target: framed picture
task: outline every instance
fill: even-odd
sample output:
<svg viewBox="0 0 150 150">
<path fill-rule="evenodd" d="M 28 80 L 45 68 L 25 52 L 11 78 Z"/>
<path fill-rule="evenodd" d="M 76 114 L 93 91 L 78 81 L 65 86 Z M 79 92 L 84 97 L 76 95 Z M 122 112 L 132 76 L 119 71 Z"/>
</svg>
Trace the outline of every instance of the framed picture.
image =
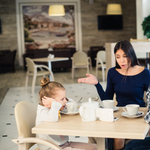
<svg viewBox="0 0 150 150">
<path fill-rule="evenodd" d="M 43 0 L 42 2 L 39 0 L 31 0 L 33 1 L 25 0 L 16 0 L 17 16 L 17 23 L 18 39 L 18 43 L 19 65 L 23 65 L 22 55 L 25 53 L 26 49 L 48 49 L 52 50 L 54 48 L 64 48 L 75 47 L 77 51 L 78 50 L 82 50 L 82 44 L 81 25 L 80 4 L 80 0 L 72 0 L 70 3 L 70 0 Z M 48 13 L 49 6 L 56 4 L 63 4 L 65 8 L 65 16 L 49 16 Z"/>
</svg>

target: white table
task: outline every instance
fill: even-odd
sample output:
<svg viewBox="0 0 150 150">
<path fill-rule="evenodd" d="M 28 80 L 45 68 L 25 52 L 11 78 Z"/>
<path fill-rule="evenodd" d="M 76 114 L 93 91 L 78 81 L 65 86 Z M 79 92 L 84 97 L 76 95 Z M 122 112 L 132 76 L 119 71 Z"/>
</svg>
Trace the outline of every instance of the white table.
<svg viewBox="0 0 150 150">
<path fill-rule="evenodd" d="M 82 121 L 80 116 L 78 115 L 62 115 L 61 119 L 58 122 L 54 123 L 48 122 L 44 122 L 40 124 L 33 128 L 32 129 L 32 133 L 47 134 L 58 135 L 83 136 L 92 137 L 96 137 L 97 139 L 97 146 L 98 150 L 105 150 L 105 138 L 116 138 L 135 139 L 144 139 L 146 135 L 149 130 L 149 125 L 144 121 L 144 117 L 131 119 L 129 118 L 124 117 L 121 115 L 122 111 L 122 110 L 121 106 L 118 111 L 114 112 L 114 116 L 119 118 L 120 119 L 115 122 L 111 122 L 111 123 L 99 121 L 99 120 L 91 122 L 86 122 Z M 147 110 L 148 109 L 143 107 L 139 109 L 139 110 L 144 112 L 145 114 Z"/>
<path fill-rule="evenodd" d="M 41 58 L 31 59 L 35 62 L 48 62 L 48 66 L 51 71 L 52 71 L 52 67 L 51 62 L 64 61 L 69 60 L 69 58 L 67 57 L 54 57 L 53 59 L 46 57 L 45 58 Z"/>
</svg>

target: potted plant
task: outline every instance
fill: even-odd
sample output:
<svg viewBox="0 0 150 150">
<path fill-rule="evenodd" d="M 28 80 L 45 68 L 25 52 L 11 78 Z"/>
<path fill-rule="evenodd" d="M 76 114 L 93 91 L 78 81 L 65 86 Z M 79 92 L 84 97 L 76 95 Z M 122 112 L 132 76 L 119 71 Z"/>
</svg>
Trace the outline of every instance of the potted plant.
<svg viewBox="0 0 150 150">
<path fill-rule="evenodd" d="M 145 34 L 148 40 L 150 37 L 150 15 L 146 17 L 145 17 L 143 22 L 142 23 L 142 28 L 144 32 L 144 36 Z"/>
</svg>

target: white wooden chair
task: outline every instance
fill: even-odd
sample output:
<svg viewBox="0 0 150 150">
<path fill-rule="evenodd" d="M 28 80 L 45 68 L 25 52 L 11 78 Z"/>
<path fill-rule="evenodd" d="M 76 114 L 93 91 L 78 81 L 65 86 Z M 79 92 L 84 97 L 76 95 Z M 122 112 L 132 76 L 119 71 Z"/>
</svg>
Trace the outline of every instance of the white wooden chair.
<svg viewBox="0 0 150 150">
<path fill-rule="evenodd" d="M 104 83 L 105 79 L 105 75 L 106 63 L 106 51 L 99 51 L 97 54 L 97 58 L 95 58 L 96 60 L 96 77 L 98 77 L 98 69 L 101 68 L 102 70 L 102 79 Z"/>
<path fill-rule="evenodd" d="M 33 95 L 34 91 L 36 78 L 37 76 L 41 76 L 45 77 L 46 75 L 50 75 L 52 80 L 53 81 L 54 81 L 54 77 L 52 72 L 47 66 L 43 65 L 36 65 L 33 61 L 33 60 L 27 57 L 26 56 L 27 69 L 26 80 L 25 84 L 25 88 L 27 88 L 29 76 L 32 76 L 33 78 L 32 83 L 32 87 L 31 91 Z M 47 70 L 43 70 L 43 68 L 45 69 Z M 39 69 L 41 70 L 38 70 Z"/>
<path fill-rule="evenodd" d="M 63 150 L 59 146 L 49 141 L 43 140 L 45 139 L 36 138 L 36 135 L 31 133 L 32 129 L 35 125 L 36 114 L 36 110 L 37 106 L 34 104 L 30 102 L 26 101 L 20 101 L 22 102 L 17 103 L 15 107 L 15 116 L 16 122 L 18 133 L 18 137 L 19 138 L 11 140 L 15 143 L 18 144 L 18 150 L 28 150 L 34 145 L 37 143 L 45 145 L 55 150 Z M 39 148 L 34 149 L 37 150 L 39 150 Z"/>
<path fill-rule="evenodd" d="M 75 53 L 74 54 L 72 58 L 71 57 L 72 61 L 72 79 L 74 79 L 75 73 L 75 69 L 78 68 L 87 68 L 87 73 L 89 73 L 89 67 L 91 71 L 92 74 L 92 67 L 91 58 L 87 56 L 88 55 L 84 52 L 79 51 Z"/>
</svg>

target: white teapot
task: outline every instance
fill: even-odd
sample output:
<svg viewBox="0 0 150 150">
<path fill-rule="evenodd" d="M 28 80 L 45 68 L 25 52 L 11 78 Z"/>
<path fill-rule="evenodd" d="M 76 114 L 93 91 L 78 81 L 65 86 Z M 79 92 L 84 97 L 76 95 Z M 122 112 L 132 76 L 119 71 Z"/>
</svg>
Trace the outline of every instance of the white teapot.
<svg viewBox="0 0 150 150">
<path fill-rule="evenodd" d="M 100 103 L 91 101 L 91 99 L 90 97 L 88 102 L 86 102 L 82 103 L 79 109 L 79 113 L 83 121 L 95 121 L 97 119 L 96 116 L 96 108 L 99 108 L 99 104 Z"/>
</svg>

